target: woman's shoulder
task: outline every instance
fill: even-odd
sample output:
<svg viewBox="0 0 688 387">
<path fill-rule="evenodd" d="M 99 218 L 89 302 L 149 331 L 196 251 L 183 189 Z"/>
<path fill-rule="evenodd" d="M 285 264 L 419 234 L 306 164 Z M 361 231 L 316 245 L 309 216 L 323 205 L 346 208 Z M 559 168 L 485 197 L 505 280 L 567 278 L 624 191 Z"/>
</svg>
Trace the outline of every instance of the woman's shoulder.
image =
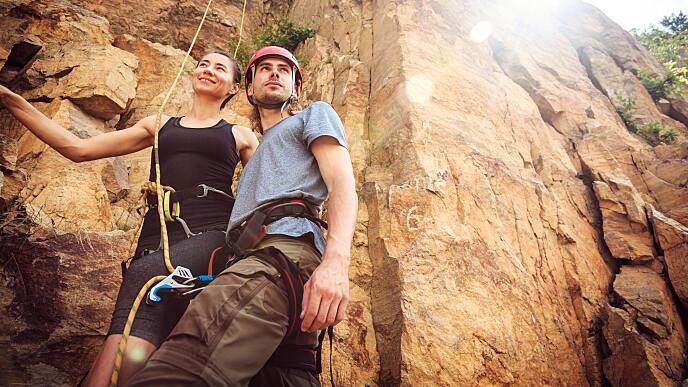
<svg viewBox="0 0 688 387">
<path fill-rule="evenodd" d="M 240 125 L 236 124 L 232 125 L 232 131 L 235 136 L 239 135 L 243 137 L 248 136 L 254 136 L 255 138 L 255 135 L 251 129 Z"/>
<path fill-rule="evenodd" d="M 143 118 L 139 121 L 146 129 L 152 132 L 155 131 L 156 127 L 161 128 L 173 117 L 166 115 L 160 115 L 160 120 L 158 123 L 158 115 L 150 115 Z"/>
<path fill-rule="evenodd" d="M 257 142 L 257 138 L 254 132 L 249 128 L 239 125 L 232 125 L 232 133 L 235 139 L 235 141 L 238 147 L 242 147 L 244 145 L 248 145 L 253 144 Z"/>
</svg>

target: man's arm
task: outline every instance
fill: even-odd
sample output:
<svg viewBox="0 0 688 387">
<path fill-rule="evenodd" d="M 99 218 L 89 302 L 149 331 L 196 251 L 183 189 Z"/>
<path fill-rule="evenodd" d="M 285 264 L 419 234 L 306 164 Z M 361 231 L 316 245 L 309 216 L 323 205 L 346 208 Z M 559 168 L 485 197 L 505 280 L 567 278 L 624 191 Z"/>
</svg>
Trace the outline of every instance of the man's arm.
<svg viewBox="0 0 688 387">
<path fill-rule="evenodd" d="M 344 319 L 349 299 L 349 283 L 348 272 L 350 260 L 351 243 L 356 222 L 358 204 L 351 161 L 348 151 L 332 137 L 322 136 L 311 142 L 311 150 L 317 160 L 320 171 L 329 193 L 327 216 L 329 225 L 326 247 L 321 262 L 305 285 L 301 316 L 303 320 L 301 328 L 304 332 L 319 330 L 338 323 Z"/>
</svg>

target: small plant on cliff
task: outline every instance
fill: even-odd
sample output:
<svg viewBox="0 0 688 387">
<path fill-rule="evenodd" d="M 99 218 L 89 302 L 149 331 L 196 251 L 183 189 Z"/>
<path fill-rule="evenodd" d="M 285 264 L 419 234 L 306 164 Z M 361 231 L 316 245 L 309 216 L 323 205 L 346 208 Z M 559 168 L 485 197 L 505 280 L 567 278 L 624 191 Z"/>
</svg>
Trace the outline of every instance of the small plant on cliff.
<svg viewBox="0 0 688 387">
<path fill-rule="evenodd" d="M 286 18 L 279 18 L 274 26 L 269 26 L 264 32 L 254 37 L 254 42 L 258 48 L 266 46 L 275 45 L 283 47 L 293 52 L 299 44 L 309 38 L 315 36 L 315 30 L 302 26 L 296 26 L 293 22 Z"/>
<path fill-rule="evenodd" d="M 621 106 L 617 107 L 617 111 L 621 117 L 628 130 L 634 133 L 638 132 L 637 131 L 637 127 L 634 115 L 635 109 L 636 98 L 632 96 L 628 97 L 624 97 L 619 91 L 614 91 L 614 98 L 619 102 Z"/>
<path fill-rule="evenodd" d="M 678 139 L 679 135 L 678 131 L 674 128 L 665 126 L 659 122 L 649 122 L 651 123 L 640 125 L 638 127 L 638 134 L 647 140 L 652 146 L 662 143 L 667 144 L 672 143 Z"/>
<path fill-rule="evenodd" d="M 640 81 L 647 90 L 655 102 L 662 98 L 672 95 L 678 95 L 680 96 L 688 94 L 688 78 L 686 78 L 686 72 L 688 68 L 681 69 L 673 67 L 662 76 L 656 75 L 647 69 L 640 69 L 637 74 Z"/>
<path fill-rule="evenodd" d="M 614 98 L 618 101 L 620 106 L 617 106 L 617 110 L 628 130 L 633 133 L 637 134 L 646 140 L 650 144 L 654 146 L 660 144 L 669 144 L 674 142 L 679 138 L 680 134 L 675 128 L 666 126 L 659 122 L 651 122 L 644 125 L 635 118 L 635 108 L 636 98 L 632 96 L 628 97 L 624 97 L 619 91 L 614 91 Z"/>
</svg>

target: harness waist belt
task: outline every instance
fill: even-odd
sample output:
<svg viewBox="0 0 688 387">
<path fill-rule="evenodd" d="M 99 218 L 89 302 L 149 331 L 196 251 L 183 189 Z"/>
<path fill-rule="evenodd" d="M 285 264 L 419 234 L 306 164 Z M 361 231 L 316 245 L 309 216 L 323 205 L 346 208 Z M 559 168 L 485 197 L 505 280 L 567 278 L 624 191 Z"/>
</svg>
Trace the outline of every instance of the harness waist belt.
<svg viewBox="0 0 688 387">
<path fill-rule="evenodd" d="M 241 227 L 230 230 L 227 234 L 226 244 L 232 247 L 236 256 L 241 256 L 245 251 L 254 247 L 264 236 L 264 227 L 280 219 L 287 217 L 299 217 L 308 219 L 322 227 L 327 229 L 327 223 L 319 218 L 319 214 L 318 207 L 302 199 L 283 199 L 270 204 L 254 212 L 248 220 Z"/>
<path fill-rule="evenodd" d="M 169 194 L 169 202 L 173 204 L 179 203 L 191 198 L 203 198 L 224 199 L 232 202 L 235 200 L 233 196 L 219 189 L 204 184 L 200 184 L 188 189 L 174 191 Z M 153 208 L 157 206 L 157 196 L 149 193 L 148 198 L 149 207 Z"/>
</svg>

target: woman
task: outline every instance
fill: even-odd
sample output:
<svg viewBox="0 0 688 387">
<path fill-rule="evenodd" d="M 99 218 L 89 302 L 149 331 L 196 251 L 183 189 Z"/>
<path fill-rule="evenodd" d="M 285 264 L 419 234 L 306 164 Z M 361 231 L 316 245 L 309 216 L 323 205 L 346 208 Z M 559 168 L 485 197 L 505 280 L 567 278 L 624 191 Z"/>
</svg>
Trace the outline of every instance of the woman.
<svg viewBox="0 0 688 387">
<path fill-rule="evenodd" d="M 192 74 L 193 102 L 191 110 L 186 116 L 178 117 L 163 116 L 159 133 L 159 149 L 162 185 L 171 186 L 178 192 L 192 192 L 180 202 L 181 210 L 175 222 L 169 222 L 170 258 L 173 266 L 186 266 L 195 274 L 201 274 L 207 270 L 209 256 L 214 248 L 224 243 L 224 229 L 228 222 L 232 201 L 230 196 L 232 177 L 239 158 L 245 166 L 259 143 L 250 129 L 230 124 L 221 118 L 220 111 L 239 90 L 241 72 L 235 60 L 226 52 L 214 51 L 203 56 Z M 81 139 L 46 117 L 22 98 L 0 85 L 0 103 L 35 135 L 70 160 L 79 162 L 132 153 L 154 145 L 155 116 L 145 117 L 130 128 Z M 138 292 L 146 281 L 156 275 L 167 275 L 160 246 L 160 226 L 157 209 L 153 207 L 145 216 L 134 259 L 127 270 L 119 292 L 109 332 L 103 347 L 85 381 L 87 386 L 104 386 L 109 384 L 117 349 L 128 313 Z M 123 386 L 131 376 L 142 367 L 148 357 L 162 342 L 182 315 L 186 306 L 184 302 L 166 302 L 151 305 L 141 304 L 132 328 L 118 382 Z M 203 186 L 211 188 L 205 197 L 198 197 L 197 190 L 203 191 Z M 155 181 L 154 158 L 151 154 L 151 181 Z M 157 202 L 154 195 L 150 195 L 149 209 Z"/>
</svg>

